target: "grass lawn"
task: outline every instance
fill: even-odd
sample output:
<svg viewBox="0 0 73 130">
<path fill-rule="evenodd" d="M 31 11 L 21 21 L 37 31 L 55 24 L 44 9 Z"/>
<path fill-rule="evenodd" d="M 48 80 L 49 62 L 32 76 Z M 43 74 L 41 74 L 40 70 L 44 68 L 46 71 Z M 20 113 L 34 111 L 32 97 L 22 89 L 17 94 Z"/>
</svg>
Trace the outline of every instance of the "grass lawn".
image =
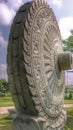
<svg viewBox="0 0 73 130">
<path fill-rule="evenodd" d="M 65 98 L 64 103 L 65 104 L 73 104 L 73 100 L 66 100 Z"/>
<path fill-rule="evenodd" d="M 73 130 L 73 108 L 68 108 L 67 111 L 67 121 L 65 126 L 65 130 Z"/>
<path fill-rule="evenodd" d="M 12 120 L 11 120 L 6 117 L 9 115 L 0 115 L 0 130 L 12 130 Z"/>
<path fill-rule="evenodd" d="M 7 97 L 9 96 L 5 97 L 7 96 L 3 97 L 0 97 L 0 107 L 13 106 L 14 104 L 12 100 L 12 97 L 11 96 Z"/>
</svg>

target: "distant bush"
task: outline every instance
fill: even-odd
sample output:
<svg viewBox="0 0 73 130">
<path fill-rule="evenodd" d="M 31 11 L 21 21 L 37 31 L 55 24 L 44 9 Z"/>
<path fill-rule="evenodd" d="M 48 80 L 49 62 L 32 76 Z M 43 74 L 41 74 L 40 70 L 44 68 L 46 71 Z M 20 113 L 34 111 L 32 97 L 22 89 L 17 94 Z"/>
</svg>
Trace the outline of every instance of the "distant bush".
<svg viewBox="0 0 73 130">
<path fill-rule="evenodd" d="M 69 98 L 70 99 L 72 99 L 72 93 L 70 91 Z"/>
<path fill-rule="evenodd" d="M 11 97 L 11 93 L 9 92 L 8 92 L 4 95 L 7 97 Z"/>
<path fill-rule="evenodd" d="M 65 94 L 64 99 L 68 99 L 67 100 L 70 98 L 68 97 L 70 96 L 66 95 Z"/>
<path fill-rule="evenodd" d="M 4 79 L 0 79 L 0 96 L 5 96 L 6 93 L 9 92 L 9 86 L 8 82 Z"/>
<path fill-rule="evenodd" d="M 71 100 L 73 99 L 73 93 L 69 92 L 65 94 L 64 99 Z"/>
<path fill-rule="evenodd" d="M 69 92 L 73 93 L 73 88 L 68 88 L 70 87 L 66 88 L 68 87 L 65 88 L 65 93 L 69 93 Z"/>
<path fill-rule="evenodd" d="M 4 97 L 5 95 L 5 93 L 0 92 L 0 97 Z"/>
</svg>

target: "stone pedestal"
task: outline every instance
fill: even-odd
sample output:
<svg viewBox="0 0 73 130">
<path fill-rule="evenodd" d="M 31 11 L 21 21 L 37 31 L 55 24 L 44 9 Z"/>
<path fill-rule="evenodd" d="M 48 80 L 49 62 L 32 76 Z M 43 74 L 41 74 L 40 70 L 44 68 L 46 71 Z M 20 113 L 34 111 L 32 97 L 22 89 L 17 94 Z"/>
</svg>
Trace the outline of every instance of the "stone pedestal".
<svg viewBox="0 0 73 130">
<path fill-rule="evenodd" d="M 13 124 L 13 130 L 44 130 L 44 119 L 43 119 L 39 117 L 35 117 L 22 114 L 18 116 L 14 119 Z"/>
<path fill-rule="evenodd" d="M 48 117 L 48 118 L 44 116 L 45 117 L 41 117 L 38 113 L 38 116 L 33 116 L 22 113 L 18 113 L 16 117 L 13 121 L 13 130 L 65 130 L 63 129 L 66 121 L 66 112 L 64 108 L 63 107 L 62 113 L 57 117 Z"/>
</svg>

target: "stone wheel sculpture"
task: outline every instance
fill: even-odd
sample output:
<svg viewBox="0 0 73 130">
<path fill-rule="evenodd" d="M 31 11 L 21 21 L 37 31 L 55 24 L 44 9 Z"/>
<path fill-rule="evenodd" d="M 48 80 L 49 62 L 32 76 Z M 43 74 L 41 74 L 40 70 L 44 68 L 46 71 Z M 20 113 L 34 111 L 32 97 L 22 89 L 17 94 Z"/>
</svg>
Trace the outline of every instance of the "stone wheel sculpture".
<svg viewBox="0 0 73 130">
<path fill-rule="evenodd" d="M 61 38 L 59 28 L 54 14 L 52 10 L 46 2 L 41 0 L 35 0 L 35 1 L 27 3 L 20 7 L 14 19 L 11 29 L 9 38 L 8 51 L 7 59 L 8 67 L 8 78 L 10 86 L 10 89 L 17 111 L 20 111 L 29 115 L 33 115 L 35 116 L 39 115 L 43 118 L 45 119 L 45 127 L 48 128 L 58 128 L 62 127 L 65 121 L 66 117 L 66 113 L 63 107 L 64 91 L 64 74 L 63 70 L 69 67 L 69 64 L 65 64 L 67 63 L 62 61 L 66 60 L 66 56 L 63 52 L 61 41 Z M 69 61 L 71 61 L 70 56 L 68 52 Z"/>
</svg>

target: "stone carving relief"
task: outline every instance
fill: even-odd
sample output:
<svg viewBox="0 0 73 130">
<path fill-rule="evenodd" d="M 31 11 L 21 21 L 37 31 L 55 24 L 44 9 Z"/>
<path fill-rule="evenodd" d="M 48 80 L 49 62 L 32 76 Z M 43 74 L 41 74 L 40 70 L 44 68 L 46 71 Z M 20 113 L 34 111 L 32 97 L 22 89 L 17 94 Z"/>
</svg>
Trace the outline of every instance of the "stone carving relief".
<svg viewBox="0 0 73 130">
<path fill-rule="evenodd" d="M 62 46 L 62 43 L 59 28 L 54 14 L 52 10 L 46 2 L 41 0 L 34 0 L 36 1 L 29 2 L 21 6 L 16 15 L 13 22 L 10 33 L 9 37 L 8 52 L 7 56 L 8 72 L 8 81 L 9 79 L 11 93 L 17 110 L 17 116 L 15 120 L 14 121 L 14 129 L 17 130 L 27 130 L 31 129 L 40 130 L 63 130 L 64 124 L 65 126 L 66 116 L 66 111 L 64 107 L 64 93 L 65 87 L 64 83 L 65 81 L 64 70 L 69 69 L 71 69 L 72 59 L 72 57 L 70 53 L 64 53 Z M 27 125 L 29 121 L 27 120 L 31 120 L 30 121 L 29 125 Z M 16 93 L 16 97 L 15 99 L 15 95 Z M 39 120 L 40 117 L 40 122 Z"/>
</svg>

